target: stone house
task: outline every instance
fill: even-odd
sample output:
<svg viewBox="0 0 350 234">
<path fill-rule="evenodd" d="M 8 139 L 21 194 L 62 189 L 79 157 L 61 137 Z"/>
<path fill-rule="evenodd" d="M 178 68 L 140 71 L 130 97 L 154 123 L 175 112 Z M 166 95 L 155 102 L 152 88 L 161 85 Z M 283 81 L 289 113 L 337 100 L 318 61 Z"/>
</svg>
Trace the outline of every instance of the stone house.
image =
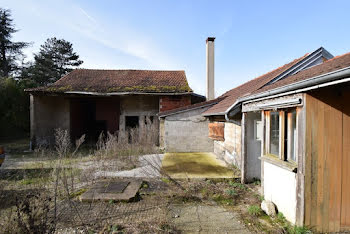
<svg viewBox="0 0 350 234">
<path fill-rule="evenodd" d="M 141 127 L 146 123 L 146 118 L 158 125 L 157 114 L 162 111 L 166 111 L 204 101 L 205 97 L 195 94 L 189 86 L 184 71 L 163 71 L 141 70 L 110 70 L 76 69 L 49 86 L 30 89 L 26 90 L 30 95 L 31 139 L 32 144 L 52 143 L 53 139 L 54 129 L 59 128 L 69 130 L 72 140 L 78 139 L 81 135 L 86 134 L 88 140 L 95 141 L 101 132 L 115 133 L 119 131 L 123 131 L 128 128 Z"/>
</svg>

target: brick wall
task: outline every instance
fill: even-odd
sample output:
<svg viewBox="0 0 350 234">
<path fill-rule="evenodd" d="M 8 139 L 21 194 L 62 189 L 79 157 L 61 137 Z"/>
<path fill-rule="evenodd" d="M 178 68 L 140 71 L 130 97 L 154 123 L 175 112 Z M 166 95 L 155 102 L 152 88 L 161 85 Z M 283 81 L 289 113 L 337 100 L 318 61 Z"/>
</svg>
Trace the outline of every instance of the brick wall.
<svg viewBox="0 0 350 234">
<path fill-rule="evenodd" d="M 159 111 L 161 112 L 170 110 L 181 107 L 191 105 L 191 99 L 190 95 L 181 96 L 177 96 L 173 95 L 174 96 L 163 96 L 159 98 Z"/>
</svg>

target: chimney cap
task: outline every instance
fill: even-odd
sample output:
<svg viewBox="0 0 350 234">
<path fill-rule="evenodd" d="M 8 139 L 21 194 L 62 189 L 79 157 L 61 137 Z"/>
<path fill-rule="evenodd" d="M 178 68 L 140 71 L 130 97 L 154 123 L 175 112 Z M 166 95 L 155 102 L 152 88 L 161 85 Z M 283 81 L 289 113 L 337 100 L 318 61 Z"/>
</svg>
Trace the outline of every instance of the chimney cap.
<svg viewBox="0 0 350 234">
<path fill-rule="evenodd" d="M 215 39 L 215 37 L 208 37 L 206 40 L 206 42 L 210 41 L 214 41 Z"/>
</svg>

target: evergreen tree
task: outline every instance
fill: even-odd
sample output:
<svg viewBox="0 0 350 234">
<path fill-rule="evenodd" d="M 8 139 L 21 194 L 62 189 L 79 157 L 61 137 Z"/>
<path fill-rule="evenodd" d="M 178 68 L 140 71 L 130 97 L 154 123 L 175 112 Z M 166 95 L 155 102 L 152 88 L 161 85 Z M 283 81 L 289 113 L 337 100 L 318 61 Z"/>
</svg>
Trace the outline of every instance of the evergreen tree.
<svg viewBox="0 0 350 234">
<path fill-rule="evenodd" d="M 13 19 L 11 18 L 11 14 L 10 10 L 6 9 L 0 8 L 0 77 L 8 77 L 14 73 L 20 70 L 18 63 L 18 61 L 23 54 L 22 49 L 28 46 L 30 43 L 20 42 L 13 42 L 11 41 L 13 33 L 17 32 L 13 23 Z"/>
<path fill-rule="evenodd" d="M 41 47 L 39 53 L 35 54 L 34 57 L 35 60 L 33 65 L 27 69 L 25 71 L 26 76 L 31 77 L 40 85 L 46 85 L 54 82 L 83 63 L 83 61 L 79 60 L 79 56 L 73 50 L 72 43 L 69 42 L 63 39 L 57 39 L 54 37 L 46 40 L 46 41 Z"/>
</svg>

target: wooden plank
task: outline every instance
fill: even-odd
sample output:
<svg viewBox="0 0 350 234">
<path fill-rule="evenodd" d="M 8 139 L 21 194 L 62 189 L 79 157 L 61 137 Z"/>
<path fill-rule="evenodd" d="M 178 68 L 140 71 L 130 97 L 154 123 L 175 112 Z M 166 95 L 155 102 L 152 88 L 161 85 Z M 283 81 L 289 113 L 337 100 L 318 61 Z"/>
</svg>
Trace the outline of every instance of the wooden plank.
<svg viewBox="0 0 350 234">
<path fill-rule="evenodd" d="M 296 125 L 297 137 L 295 140 L 297 141 L 296 154 L 296 158 L 298 166 L 297 175 L 297 186 L 296 195 L 297 199 L 296 204 L 296 225 L 303 226 L 305 221 L 305 140 L 306 142 L 305 135 L 305 128 L 306 130 L 305 121 L 306 120 L 305 115 L 306 111 L 305 103 L 303 107 L 297 107 L 296 112 Z M 305 100 L 305 95 L 303 95 L 303 99 Z"/>
<path fill-rule="evenodd" d="M 311 169 L 312 161 L 311 140 L 311 126 L 310 128 L 312 121 L 311 117 L 311 112 L 312 112 L 311 108 L 313 104 L 313 98 L 309 95 L 305 95 L 305 106 L 306 118 L 306 122 L 305 127 L 306 125 L 305 134 L 305 194 L 304 192 L 305 208 L 304 221 L 306 226 L 312 226 L 311 221 L 311 208 L 312 210 L 311 204 L 312 196 L 311 198 L 312 190 L 312 182 Z"/>
<path fill-rule="evenodd" d="M 317 192 L 315 195 L 316 205 L 315 210 L 317 211 L 316 216 L 316 225 L 320 228 L 317 230 L 322 231 L 323 229 L 324 215 L 328 212 L 323 205 L 324 201 L 324 192 L 327 193 L 328 189 L 325 190 L 324 181 L 325 166 L 326 164 L 324 156 L 324 137 L 325 133 L 324 112 L 325 105 L 317 100 L 315 103 L 316 113 L 314 121 L 315 122 L 314 131 L 315 131 L 314 138 L 314 147 L 317 148 L 313 150 L 315 160 L 315 164 L 317 164 L 317 174 L 315 174 L 315 179 L 317 182 L 317 189 L 316 187 Z"/>
<path fill-rule="evenodd" d="M 342 130 L 343 135 L 342 162 L 342 197 L 341 224 L 341 228 L 345 230 L 350 230 L 350 105 L 344 100 L 350 100 L 350 92 L 346 92 L 344 96 L 343 107 L 343 126 Z"/>
<path fill-rule="evenodd" d="M 317 111 L 318 107 L 318 103 L 316 99 L 312 97 L 312 105 L 309 105 L 311 118 L 310 121 L 309 125 L 311 133 L 310 136 L 310 145 L 311 143 L 310 150 L 310 154 L 311 160 L 310 164 L 311 170 L 311 202 L 310 223 L 312 226 L 317 225 L 317 214 L 319 211 L 317 210 L 318 204 L 317 200 L 318 190 L 318 167 L 319 167 L 317 155 L 318 150 L 317 145 L 318 116 L 319 114 Z"/>
</svg>

